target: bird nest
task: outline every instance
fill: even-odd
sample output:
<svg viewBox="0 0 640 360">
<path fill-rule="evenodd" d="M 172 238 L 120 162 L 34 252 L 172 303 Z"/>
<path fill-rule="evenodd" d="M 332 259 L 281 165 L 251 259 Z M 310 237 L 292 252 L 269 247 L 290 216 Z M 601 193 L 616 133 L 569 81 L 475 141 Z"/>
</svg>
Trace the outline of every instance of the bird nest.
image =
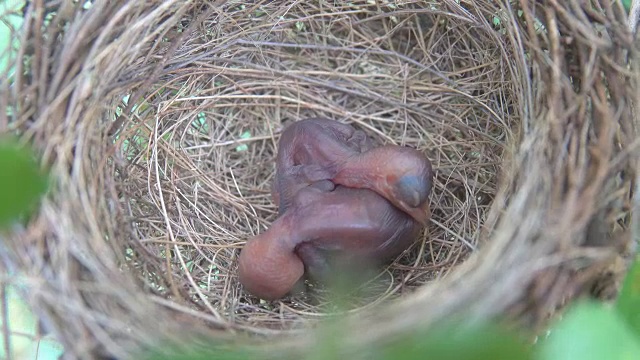
<svg viewBox="0 0 640 360">
<path fill-rule="evenodd" d="M 260 337 L 278 338 L 282 347 L 303 347 L 313 341 L 309 328 L 336 311 L 330 291 L 310 283 L 307 292 L 269 303 L 248 295 L 236 279 L 237 259 L 243 243 L 273 223 L 277 212 L 269 192 L 274 173 L 276 146 L 284 125 L 307 117 L 322 116 L 353 125 L 381 144 L 409 145 L 423 151 L 433 164 L 435 175 L 430 201 L 433 218 L 413 246 L 349 296 L 345 328 L 352 346 L 363 346 L 464 312 L 470 321 L 503 316 L 529 326 L 539 326 L 564 303 L 586 291 L 612 297 L 625 253 L 629 250 L 633 186 L 637 170 L 634 103 L 638 98 L 635 71 L 637 51 L 624 9 L 615 1 L 472 1 L 377 1 L 337 2 L 260 1 L 252 2 L 29 2 L 23 10 L 24 30 L 14 34 L 19 46 L 11 82 L 3 81 L 0 101 L 11 110 L 0 115 L 0 128 L 20 134 L 36 146 L 54 176 L 53 188 L 33 221 L 6 238 L 2 265 L 16 275 L 4 280 L 19 284 L 47 330 L 55 333 L 73 359 L 101 354 L 124 358 L 163 339 L 201 335 L 218 340 L 251 342 Z"/>
</svg>

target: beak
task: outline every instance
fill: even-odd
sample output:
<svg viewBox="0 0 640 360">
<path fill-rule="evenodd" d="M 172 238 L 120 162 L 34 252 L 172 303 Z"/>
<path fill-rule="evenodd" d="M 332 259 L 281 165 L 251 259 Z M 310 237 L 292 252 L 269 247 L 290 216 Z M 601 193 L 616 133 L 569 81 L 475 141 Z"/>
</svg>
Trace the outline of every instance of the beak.
<svg viewBox="0 0 640 360">
<path fill-rule="evenodd" d="M 406 203 L 396 198 L 391 186 L 384 180 L 375 183 L 374 189 L 377 193 L 385 198 L 396 207 L 411 217 L 423 226 L 426 226 L 431 214 L 428 199 L 425 200 L 422 205 L 418 206 L 419 207 L 410 206 Z"/>
<path fill-rule="evenodd" d="M 425 199 L 421 205 L 417 206 L 411 206 L 395 197 L 393 190 L 389 184 L 385 182 L 384 185 L 379 186 L 377 192 L 385 198 L 396 207 L 401 210 L 406 214 L 410 216 L 422 226 L 426 226 L 428 221 L 431 216 L 431 210 L 429 206 L 429 200 Z"/>
<path fill-rule="evenodd" d="M 427 200 L 422 206 L 416 208 L 412 208 L 402 204 L 401 210 L 402 210 L 412 217 L 415 220 L 423 226 L 426 226 L 429 219 L 430 219 L 431 215 L 430 208 Z"/>
<path fill-rule="evenodd" d="M 414 176 L 402 176 L 393 186 L 385 180 L 382 187 L 386 195 L 387 199 L 391 199 L 394 205 L 409 215 L 424 227 L 431 215 L 428 197 L 430 190 L 430 186 L 424 184 L 424 180 Z"/>
<path fill-rule="evenodd" d="M 402 201 L 406 202 L 408 206 L 414 207 L 420 207 L 425 202 L 429 195 L 431 188 L 431 182 L 425 178 L 413 175 L 405 175 L 396 180 L 394 186 L 395 190 Z"/>
</svg>

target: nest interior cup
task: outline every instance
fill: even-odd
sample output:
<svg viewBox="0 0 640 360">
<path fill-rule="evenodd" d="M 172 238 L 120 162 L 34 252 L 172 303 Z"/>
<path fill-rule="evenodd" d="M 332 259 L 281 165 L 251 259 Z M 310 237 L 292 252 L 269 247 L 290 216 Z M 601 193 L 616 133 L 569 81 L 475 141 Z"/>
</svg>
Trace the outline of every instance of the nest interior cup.
<svg viewBox="0 0 640 360">
<path fill-rule="evenodd" d="M 311 285 L 306 293 L 266 303 L 245 293 L 236 276 L 237 258 L 243 243 L 266 228 L 277 216 L 270 192 L 279 133 L 290 122 L 317 115 L 347 123 L 367 133 L 377 144 L 397 144 L 418 148 L 432 161 L 435 174 L 430 201 L 432 219 L 415 244 L 350 298 L 352 346 L 365 346 L 390 334 L 432 324 L 465 310 L 475 319 L 506 315 L 533 327 L 541 323 L 563 303 L 591 289 L 603 275 L 620 274 L 619 265 L 629 249 L 632 190 L 637 169 L 633 104 L 638 98 L 635 70 L 636 50 L 623 8 L 606 0 L 571 5 L 550 1 L 530 2 L 525 9 L 505 1 L 393 2 L 389 1 L 319 2 L 97 2 L 90 5 L 62 2 L 47 6 L 30 3 L 24 7 L 25 27 L 18 58 L 14 59 L 15 81 L 2 84 L 1 100 L 12 108 L 9 118 L 0 114 L 0 129 L 19 133 L 38 147 L 57 181 L 33 223 L 8 235 L 1 266 L 21 274 L 8 282 L 20 282 L 44 326 L 61 340 L 70 357 L 84 358 L 97 354 L 126 358 L 161 339 L 196 333 L 219 340 L 236 341 L 239 333 L 268 336 L 299 336 L 295 348 L 309 343 L 308 327 L 333 312 L 328 291 Z"/>
</svg>

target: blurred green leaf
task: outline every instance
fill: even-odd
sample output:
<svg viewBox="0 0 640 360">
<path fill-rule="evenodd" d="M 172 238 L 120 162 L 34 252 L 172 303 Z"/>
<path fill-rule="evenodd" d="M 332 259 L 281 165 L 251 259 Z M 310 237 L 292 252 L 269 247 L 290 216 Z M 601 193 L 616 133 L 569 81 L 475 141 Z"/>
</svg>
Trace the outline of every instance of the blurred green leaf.
<svg viewBox="0 0 640 360">
<path fill-rule="evenodd" d="M 522 360 L 533 359 L 532 348 L 524 343 L 516 334 L 496 325 L 486 324 L 481 326 L 471 327 L 459 327 L 451 325 L 441 327 L 437 330 L 428 332 L 419 332 L 410 337 L 406 337 L 381 350 L 379 359 L 387 360 L 438 359 L 476 360 L 491 359 L 517 359 Z"/>
<path fill-rule="evenodd" d="M 340 317 L 323 324 L 315 336 L 317 344 L 306 351 L 305 355 L 289 353 L 275 354 L 265 354 L 240 346 L 235 347 L 231 346 L 222 347 L 213 345 L 208 349 L 198 348 L 183 344 L 178 347 L 163 347 L 144 359 L 169 360 L 232 359 L 236 360 L 253 359 L 291 359 L 318 360 L 359 359 L 388 360 L 439 359 L 476 360 L 513 359 L 524 360 L 533 359 L 532 349 L 513 333 L 494 325 L 479 326 L 475 328 L 450 326 L 441 327 L 438 331 L 422 332 L 418 331 L 408 336 L 399 336 L 388 343 L 364 349 L 357 349 L 357 352 L 346 353 L 343 340 L 347 338 Z"/>
<path fill-rule="evenodd" d="M 245 151 L 249 150 L 248 149 L 248 146 L 245 144 L 241 144 L 237 146 L 235 150 L 238 152 Z M 245 132 L 241 134 L 240 138 L 243 139 L 247 139 L 251 137 L 251 133 L 249 131 L 245 131 Z"/>
<path fill-rule="evenodd" d="M 253 354 L 247 354 L 237 351 L 231 350 L 209 351 L 199 350 L 201 351 L 193 350 L 178 354 L 165 354 L 157 353 L 145 358 L 149 360 L 208 360 L 212 359 L 221 360 L 254 360 L 261 358 Z"/>
<path fill-rule="evenodd" d="M 623 5 L 624 7 L 627 11 L 627 12 L 629 11 L 631 6 L 632 0 L 622 0 Z"/>
<path fill-rule="evenodd" d="M 565 314 L 563 319 L 552 329 L 550 336 L 540 343 L 539 360 L 571 360 L 575 359 L 586 360 L 625 360 L 638 359 L 640 352 L 640 344 L 626 325 L 616 312 L 606 308 L 600 304 L 592 302 L 578 303 Z"/>
<path fill-rule="evenodd" d="M 635 260 L 626 276 L 619 296 L 616 303 L 616 307 L 622 319 L 626 321 L 627 325 L 634 331 L 637 338 L 640 339 L 640 255 L 637 255 Z"/>
<path fill-rule="evenodd" d="M 27 148 L 20 145 L 13 139 L 4 138 L 0 140 L 0 229 L 9 226 L 12 222 L 16 221 L 25 216 L 28 216 L 47 189 L 48 183 L 46 175 L 41 171 L 33 153 Z"/>
<path fill-rule="evenodd" d="M 263 358 L 256 353 L 240 346 L 233 347 L 212 344 L 210 340 L 206 346 L 201 342 L 194 341 L 194 344 L 164 344 L 153 350 L 148 355 L 137 357 L 138 358 L 149 360 L 207 360 L 211 359 L 222 360 L 254 360 Z"/>
<path fill-rule="evenodd" d="M 336 318 L 334 317 L 324 322 L 320 328 L 315 332 L 314 337 L 318 340 L 313 348 L 309 349 L 304 357 L 304 360 L 324 360 L 341 359 L 340 353 L 341 349 L 341 340 L 345 338 L 344 328 L 341 324 L 341 318 Z"/>
</svg>

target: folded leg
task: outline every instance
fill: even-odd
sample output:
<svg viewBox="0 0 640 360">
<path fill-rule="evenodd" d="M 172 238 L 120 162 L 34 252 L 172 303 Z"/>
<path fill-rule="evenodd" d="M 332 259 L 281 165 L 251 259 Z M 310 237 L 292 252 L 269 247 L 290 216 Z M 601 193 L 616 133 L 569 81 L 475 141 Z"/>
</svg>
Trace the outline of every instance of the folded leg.
<svg viewBox="0 0 640 360">
<path fill-rule="evenodd" d="M 311 186 L 318 190 L 325 192 L 334 190 L 335 185 L 329 180 L 331 177 L 327 170 L 318 165 L 296 165 L 286 169 L 280 174 L 278 174 L 271 188 L 272 194 L 272 198 L 278 207 L 280 214 L 284 213 L 291 205 L 297 195 L 301 190 Z"/>
</svg>

